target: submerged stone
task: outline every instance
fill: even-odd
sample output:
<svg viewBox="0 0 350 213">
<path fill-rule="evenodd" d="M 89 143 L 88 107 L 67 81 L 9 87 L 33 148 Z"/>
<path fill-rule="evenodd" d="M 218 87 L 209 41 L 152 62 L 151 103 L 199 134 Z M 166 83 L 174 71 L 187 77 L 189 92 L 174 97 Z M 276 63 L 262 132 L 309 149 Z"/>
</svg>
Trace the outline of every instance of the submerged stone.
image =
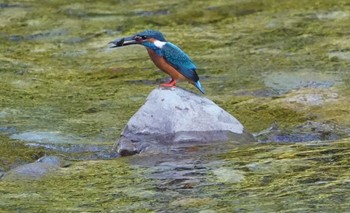
<svg viewBox="0 0 350 213">
<path fill-rule="evenodd" d="M 35 131 L 27 131 L 29 132 L 25 132 L 13 134 L 9 137 L 12 139 L 24 141 L 42 143 L 62 143 L 73 142 L 75 138 L 68 136 L 62 135 L 61 133 L 57 132 L 47 132 L 41 131 L 43 132 Z"/>
<path fill-rule="evenodd" d="M 221 182 L 227 182 L 236 183 L 240 182 L 244 180 L 244 173 L 241 171 L 228 168 L 217 168 L 219 169 L 214 169 L 213 172 L 217 177 L 217 179 Z"/>
<path fill-rule="evenodd" d="M 1 167 L 0 170 L 0 179 L 5 173 L 5 172 Z"/>
<path fill-rule="evenodd" d="M 255 141 L 253 137 L 250 133 L 246 132 L 242 124 L 234 117 L 210 100 L 202 96 L 192 93 L 180 88 L 159 88 L 152 91 L 148 97 L 146 102 L 139 110 L 129 121 L 121 134 L 121 136 L 117 143 L 117 151 L 122 155 L 130 155 L 146 151 L 149 152 L 159 152 L 169 151 L 169 146 L 181 147 L 182 145 L 190 143 L 203 143 L 217 141 L 233 141 L 241 143 Z"/>
<path fill-rule="evenodd" d="M 54 156 L 46 156 L 42 158 L 41 158 L 35 162 L 19 166 L 9 171 L 3 175 L 2 180 L 12 181 L 17 180 L 35 180 L 39 179 L 44 176 L 59 169 L 61 164 L 62 164 L 61 160 L 58 157 Z"/>
<path fill-rule="evenodd" d="M 328 55 L 331 60 L 339 59 L 347 61 L 350 61 L 350 52 L 348 51 L 337 51 L 335 52 L 330 52 Z"/>
<path fill-rule="evenodd" d="M 46 156 L 39 158 L 36 162 L 40 163 L 44 163 L 46 164 L 60 166 L 62 165 L 62 161 L 59 157 L 55 156 Z"/>
<path fill-rule="evenodd" d="M 340 84 L 341 80 L 339 77 L 332 74 L 322 73 L 317 73 L 312 70 L 305 69 L 307 70 L 301 70 L 295 73 L 291 72 L 282 72 L 270 73 L 264 77 L 264 82 L 266 86 L 276 93 L 283 94 L 287 93 L 293 90 L 303 89 L 307 88 L 314 89 L 327 89 Z"/>
<path fill-rule="evenodd" d="M 332 141 L 337 140 L 349 134 L 349 129 L 341 127 L 337 125 L 329 123 L 322 123 L 309 121 L 298 126 L 293 129 L 288 131 L 284 131 L 275 124 L 269 128 L 255 134 L 254 135 L 259 142 L 280 142 L 284 143 L 289 142 L 295 143 L 296 142 L 325 141 Z"/>
</svg>

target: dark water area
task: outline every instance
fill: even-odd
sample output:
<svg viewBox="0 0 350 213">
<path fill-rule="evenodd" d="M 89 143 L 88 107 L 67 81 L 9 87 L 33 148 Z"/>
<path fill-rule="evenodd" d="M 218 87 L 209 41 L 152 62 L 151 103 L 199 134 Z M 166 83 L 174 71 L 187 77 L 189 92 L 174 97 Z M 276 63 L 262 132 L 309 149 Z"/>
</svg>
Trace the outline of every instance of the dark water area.
<svg viewBox="0 0 350 213">
<path fill-rule="evenodd" d="M 350 4 L 346 1 L 279 1 L 275 0 L 257 1 L 166 1 L 148 2 L 136 0 L 130 1 L 101 1 L 95 2 L 79 1 L 69 2 L 57 0 L 53 1 L 0 1 L 0 176 L 17 166 L 32 162 L 46 155 L 56 155 L 70 161 L 69 166 L 62 168 L 39 180 L 18 181 L 0 180 L 0 210 L 7 212 L 73 211 L 144 212 L 348 212 L 349 208 L 349 151 L 350 115 L 349 111 L 350 23 Z M 207 97 L 236 117 L 261 142 L 241 145 L 224 144 L 195 146 L 185 149 L 171 150 L 167 153 L 120 158 L 112 152 L 112 147 L 128 120 L 144 102 L 148 94 L 168 78 L 154 67 L 143 47 L 133 46 L 116 49 L 108 49 L 108 42 L 118 37 L 127 36 L 146 29 L 161 30 L 167 39 L 182 48 L 195 62 Z M 195 87 L 180 81 L 179 86 L 195 92 Z"/>
</svg>

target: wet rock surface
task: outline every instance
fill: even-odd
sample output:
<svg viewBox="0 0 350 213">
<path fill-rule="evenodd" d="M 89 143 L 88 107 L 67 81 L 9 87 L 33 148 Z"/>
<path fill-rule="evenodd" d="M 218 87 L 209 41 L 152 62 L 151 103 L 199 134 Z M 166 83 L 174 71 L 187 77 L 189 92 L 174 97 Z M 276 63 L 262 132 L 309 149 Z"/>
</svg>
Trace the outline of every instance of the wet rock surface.
<svg viewBox="0 0 350 213">
<path fill-rule="evenodd" d="M 5 173 L 5 172 L 1 167 L 0 170 L 0 179 Z"/>
<path fill-rule="evenodd" d="M 189 146 L 185 148 L 174 150 L 170 153 L 162 153 L 155 155 L 148 153 L 142 153 L 133 157 L 128 159 L 132 166 L 136 168 L 145 168 L 149 171 L 147 178 L 155 180 L 157 192 L 165 192 L 172 189 L 176 193 L 186 192 L 191 193 L 198 190 L 198 189 L 212 185 L 222 186 L 226 183 L 238 183 L 244 181 L 245 177 L 244 171 L 232 168 L 226 162 L 219 159 L 211 159 L 207 156 L 213 155 L 222 154 L 235 147 L 236 145 L 229 142 L 222 142 L 219 147 L 217 144 L 208 144 L 195 146 Z M 211 178 L 208 179 L 209 175 Z"/>
<path fill-rule="evenodd" d="M 168 152 L 169 148 L 180 147 L 185 143 L 196 143 L 201 142 L 206 143 L 214 141 L 235 141 L 241 143 L 245 143 L 254 141 L 252 135 L 245 130 L 243 126 L 238 120 L 208 99 L 180 88 L 160 88 L 152 91 L 148 97 L 146 102 L 139 110 L 129 121 L 121 134 L 121 136 L 117 143 L 117 151 L 122 155 L 130 155 L 142 152 Z"/>
<path fill-rule="evenodd" d="M 341 81 L 339 77 L 329 74 L 320 73 L 316 73 L 312 70 L 302 70 L 298 73 L 292 73 L 287 72 L 281 73 L 275 73 L 265 76 L 264 81 L 265 85 L 273 91 L 278 94 L 285 94 L 293 90 L 304 89 L 308 88 L 311 89 L 328 89 L 336 85 L 339 85 Z"/>
<path fill-rule="evenodd" d="M 287 142 L 292 143 L 299 142 L 322 141 L 334 141 L 345 137 L 350 134 L 350 129 L 348 128 L 341 127 L 337 125 L 329 123 L 323 123 L 317 122 L 309 121 L 289 131 L 285 131 L 279 128 L 278 125 L 274 124 L 269 128 L 253 135 L 258 139 L 259 142 Z"/>
<path fill-rule="evenodd" d="M 34 148 L 44 148 L 47 150 L 65 154 L 67 160 L 88 160 L 105 159 L 105 160 L 119 157 L 119 154 L 114 152 L 115 151 L 111 151 L 111 146 L 103 145 L 96 145 L 74 144 L 53 144 L 33 143 L 28 143 L 27 146 Z"/>
<path fill-rule="evenodd" d="M 55 156 L 46 156 L 39 159 L 35 162 L 19 166 L 9 171 L 3 175 L 2 180 L 36 180 L 41 178 L 53 172 L 58 170 L 63 164 L 63 162 L 59 157 Z"/>
<path fill-rule="evenodd" d="M 38 163 L 42 163 L 51 165 L 58 166 L 62 167 L 64 164 L 64 162 L 59 157 L 55 156 L 45 156 L 41 158 L 40 158 L 35 162 Z"/>
</svg>

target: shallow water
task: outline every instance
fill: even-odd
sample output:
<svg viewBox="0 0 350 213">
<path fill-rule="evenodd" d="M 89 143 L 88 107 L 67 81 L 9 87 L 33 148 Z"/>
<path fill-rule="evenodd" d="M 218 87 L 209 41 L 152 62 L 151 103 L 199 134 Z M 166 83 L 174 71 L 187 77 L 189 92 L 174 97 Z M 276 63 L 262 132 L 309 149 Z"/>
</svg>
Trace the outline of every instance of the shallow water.
<svg viewBox="0 0 350 213">
<path fill-rule="evenodd" d="M 320 143 L 316 142 L 290 145 L 286 144 L 257 144 L 239 147 L 229 147 L 224 144 L 214 147 L 198 147 L 173 154 L 151 155 L 142 155 L 105 161 L 96 161 L 78 162 L 70 167 L 61 170 L 42 180 L 22 182 L 4 181 L 0 182 L 0 208 L 11 211 L 84 211 L 133 212 L 279 212 L 345 212 L 349 210 L 350 186 L 349 162 L 350 148 L 348 139 L 332 143 Z"/>
<path fill-rule="evenodd" d="M 5 211 L 70 211 L 153 212 L 311 212 L 346 212 L 349 208 L 349 125 L 350 121 L 349 102 L 350 5 L 347 1 L 326 0 L 322 1 L 278 1 L 274 0 L 258 1 L 159 1 L 151 3 L 137 0 L 130 1 L 66 2 L 61 0 L 49 1 L 0 1 L 0 75 L 0 141 L 1 145 L 0 173 L 21 164 L 31 162 L 46 154 L 57 154 L 73 161 L 71 166 L 39 181 L 18 182 L 0 181 L 0 210 Z M 207 96 L 240 120 L 249 132 L 260 132 L 275 124 L 283 131 L 297 133 L 304 130 L 307 138 L 319 129 L 303 129 L 305 122 L 311 121 L 336 127 L 325 133 L 342 139 L 335 142 L 321 141 L 294 144 L 291 138 L 288 144 L 267 143 L 238 146 L 194 147 L 163 155 L 139 156 L 117 159 L 109 151 L 128 120 L 144 102 L 149 92 L 167 79 L 150 61 L 144 48 L 135 46 L 109 50 L 107 43 L 115 38 L 132 34 L 145 29 L 157 29 L 163 32 L 167 39 L 183 48 L 197 64 L 200 77 Z M 183 82 L 180 86 L 195 91 L 193 87 Z M 83 159 L 112 159 L 83 161 Z"/>
</svg>

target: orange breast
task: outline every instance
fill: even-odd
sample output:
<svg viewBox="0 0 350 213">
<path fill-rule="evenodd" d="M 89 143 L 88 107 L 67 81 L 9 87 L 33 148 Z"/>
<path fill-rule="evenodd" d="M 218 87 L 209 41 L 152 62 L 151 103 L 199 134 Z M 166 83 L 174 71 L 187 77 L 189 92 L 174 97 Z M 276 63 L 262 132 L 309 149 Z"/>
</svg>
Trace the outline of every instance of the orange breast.
<svg viewBox="0 0 350 213">
<path fill-rule="evenodd" d="M 175 80 L 180 80 L 178 79 L 184 80 L 188 80 L 188 79 L 175 69 L 175 68 L 168 64 L 164 58 L 159 56 L 152 50 L 148 48 L 147 49 L 148 53 L 153 62 L 159 69 L 168 74 Z"/>
</svg>

